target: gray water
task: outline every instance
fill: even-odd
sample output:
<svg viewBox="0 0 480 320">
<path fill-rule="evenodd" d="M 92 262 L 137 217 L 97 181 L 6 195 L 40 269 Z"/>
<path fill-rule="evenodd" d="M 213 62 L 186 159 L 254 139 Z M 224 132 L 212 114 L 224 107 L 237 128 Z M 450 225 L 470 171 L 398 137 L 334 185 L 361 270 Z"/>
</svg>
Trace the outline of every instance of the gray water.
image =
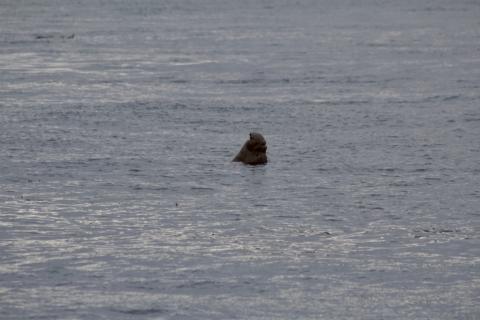
<svg viewBox="0 0 480 320">
<path fill-rule="evenodd" d="M 1 0 L 0 13 L 0 319 L 480 319 L 480 2 L 470 0 L 448 1 L 307 1 L 203 1 Z M 269 164 L 255 167 L 230 162 L 252 131 L 259 131 L 267 138 Z"/>
</svg>

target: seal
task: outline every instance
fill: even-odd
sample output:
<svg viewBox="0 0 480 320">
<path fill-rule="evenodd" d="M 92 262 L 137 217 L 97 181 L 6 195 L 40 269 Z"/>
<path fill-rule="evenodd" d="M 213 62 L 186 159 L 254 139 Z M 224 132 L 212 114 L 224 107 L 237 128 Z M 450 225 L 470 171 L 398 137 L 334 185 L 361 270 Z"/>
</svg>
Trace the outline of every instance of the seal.
<svg viewBox="0 0 480 320">
<path fill-rule="evenodd" d="M 266 153 L 267 147 L 265 138 L 259 133 L 251 132 L 249 140 L 246 141 L 240 151 L 233 160 L 235 162 L 241 162 L 245 164 L 254 165 L 267 164 L 267 157 Z"/>
</svg>

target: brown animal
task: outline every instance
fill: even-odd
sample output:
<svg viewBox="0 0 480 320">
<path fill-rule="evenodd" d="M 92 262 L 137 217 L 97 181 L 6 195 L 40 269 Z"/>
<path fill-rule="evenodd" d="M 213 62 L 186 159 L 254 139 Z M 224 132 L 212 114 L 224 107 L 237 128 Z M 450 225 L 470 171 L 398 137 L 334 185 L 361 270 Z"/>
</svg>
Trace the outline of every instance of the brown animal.
<svg viewBox="0 0 480 320">
<path fill-rule="evenodd" d="M 250 139 L 246 141 L 240 151 L 233 160 L 235 162 L 241 162 L 246 164 L 253 165 L 266 164 L 267 160 L 266 149 L 267 151 L 266 141 L 260 133 L 252 132 L 250 135 Z"/>
</svg>

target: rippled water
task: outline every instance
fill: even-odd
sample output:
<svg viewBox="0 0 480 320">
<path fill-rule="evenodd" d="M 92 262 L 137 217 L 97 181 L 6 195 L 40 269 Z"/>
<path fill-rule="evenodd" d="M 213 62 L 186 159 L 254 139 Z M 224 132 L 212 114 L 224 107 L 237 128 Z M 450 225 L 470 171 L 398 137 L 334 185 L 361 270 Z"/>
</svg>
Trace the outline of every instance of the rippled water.
<svg viewBox="0 0 480 320">
<path fill-rule="evenodd" d="M 475 1 L 296 1 L 107 1 L 4 0 L 0 5 L 0 316 L 6 319 L 480 319 L 480 5 Z M 231 161 L 253 129 L 267 138 L 269 162 L 266 166 L 249 167 Z"/>
</svg>

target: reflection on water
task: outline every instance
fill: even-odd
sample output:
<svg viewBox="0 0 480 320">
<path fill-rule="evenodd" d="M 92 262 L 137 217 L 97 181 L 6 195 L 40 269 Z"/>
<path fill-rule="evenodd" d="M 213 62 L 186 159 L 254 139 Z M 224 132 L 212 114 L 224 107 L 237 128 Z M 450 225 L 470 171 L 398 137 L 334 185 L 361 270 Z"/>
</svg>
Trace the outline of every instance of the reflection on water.
<svg viewBox="0 0 480 320">
<path fill-rule="evenodd" d="M 146 319 L 284 319 L 353 318 L 430 319 L 475 318 L 480 312 L 476 302 L 479 290 L 479 138 L 477 32 L 479 7 L 470 2 L 440 3 L 434 7 L 426 3 L 333 3 L 300 1 L 295 4 L 271 2 L 253 3 L 204 1 L 200 4 L 183 1 L 108 2 L 42 3 L 6 1 L 0 12 L 0 149 L 0 307 L 5 318 Z M 264 166 L 248 166 L 231 162 L 251 130 L 261 132 L 267 139 L 269 163 Z"/>
</svg>

